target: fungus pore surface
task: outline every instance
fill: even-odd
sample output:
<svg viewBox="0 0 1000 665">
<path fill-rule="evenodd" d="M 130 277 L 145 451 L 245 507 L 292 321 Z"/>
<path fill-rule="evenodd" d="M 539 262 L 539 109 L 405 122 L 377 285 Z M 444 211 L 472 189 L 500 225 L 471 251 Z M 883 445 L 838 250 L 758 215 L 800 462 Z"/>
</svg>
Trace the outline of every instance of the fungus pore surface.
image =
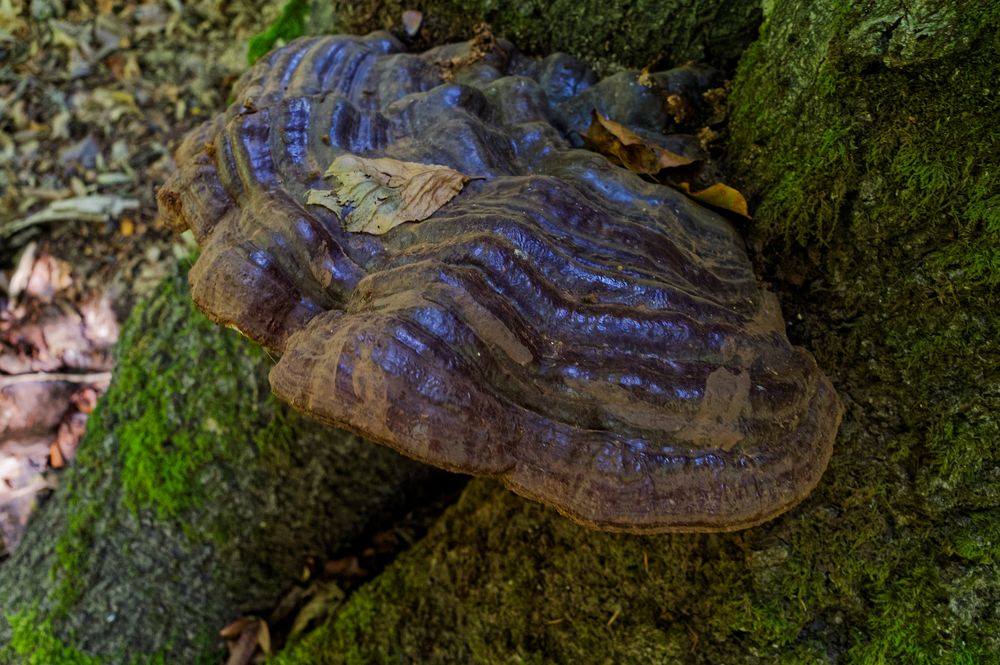
<svg viewBox="0 0 1000 665">
<path fill-rule="evenodd" d="M 237 329 L 280 355 L 270 380 L 277 395 L 305 413 L 446 469 L 501 478 L 515 492 L 553 506 L 572 519 L 596 528 L 637 532 L 730 530 L 755 525 L 784 511 L 810 493 L 828 462 L 843 407 L 809 353 L 788 343 L 776 297 L 758 286 L 741 238 L 729 222 L 670 188 L 646 181 L 579 146 L 593 109 L 638 131 L 658 132 L 671 124 L 661 92 L 688 94 L 713 84 L 715 72 L 691 66 L 652 75 L 658 90 L 639 84 L 636 71 L 598 80 L 584 64 L 563 54 L 530 60 L 505 41 L 476 40 L 410 55 L 386 32 L 365 37 L 331 36 L 298 40 L 260 60 L 236 85 L 233 106 L 189 135 L 177 152 L 178 170 L 158 194 L 162 216 L 175 228 L 191 228 L 202 250 L 190 274 L 195 302 L 215 321 Z M 305 203 L 310 189 L 331 189 L 322 173 L 341 154 L 443 165 L 473 177 L 459 194 L 423 222 L 403 224 L 381 235 L 347 232 L 335 211 Z"/>
</svg>

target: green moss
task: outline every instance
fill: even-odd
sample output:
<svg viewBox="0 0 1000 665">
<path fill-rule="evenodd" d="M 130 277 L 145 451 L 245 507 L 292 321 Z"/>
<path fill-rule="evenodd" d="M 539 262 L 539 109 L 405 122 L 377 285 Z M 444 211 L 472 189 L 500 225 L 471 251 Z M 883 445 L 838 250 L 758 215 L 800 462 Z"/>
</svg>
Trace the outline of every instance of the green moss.
<svg viewBox="0 0 1000 665">
<path fill-rule="evenodd" d="M 997 652 L 986 644 L 999 622 L 987 613 L 963 624 L 949 610 L 948 553 L 965 553 L 979 563 L 992 557 L 991 545 L 954 530 L 973 509 L 978 529 L 995 534 L 1000 501 L 1000 346 L 1000 311 L 996 296 L 1000 240 L 996 188 L 1000 159 L 993 147 L 1000 139 L 995 82 L 1000 74 L 997 4 L 919 2 L 902 14 L 890 2 L 877 2 L 863 7 L 845 2 L 831 10 L 779 2 L 759 41 L 742 62 L 733 98 L 731 162 L 757 200 L 753 235 L 764 265 L 805 321 L 799 333 L 859 408 L 848 419 L 833 463 L 855 456 L 871 465 L 863 475 L 828 475 L 841 493 L 861 494 L 861 486 L 871 486 L 871 511 L 891 515 L 882 554 L 867 560 L 872 576 L 859 596 L 872 606 L 869 619 L 852 635 L 851 660 L 864 663 L 919 662 L 979 662 L 977 654 Z M 997 593 L 998 583 L 981 578 L 971 595 L 986 598 Z M 787 47 L 797 41 L 813 45 L 808 54 Z M 844 137 L 830 142 L 831 122 Z M 792 275 L 796 285 L 781 284 Z"/>
<path fill-rule="evenodd" d="M 327 625 L 278 657 L 277 663 L 463 662 L 476 663 L 654 662 L 670 654 L 680 655 L 698 640 L 713 639 L 703 633 L 713 612 L 730 612 L 746 606 L 746 583 L 734 579 L 739 548 L 711 537 L 642 538 L 585 532 L 589 537 L 580 540 L 580 530 L 544 508 L 524 502 L 491 483 L 476 481 L 435 531 L 370 584 L 358 591 Z M 704 559 L 684 561 L 680 554 L 708 541 Z M 705 582 L 700 594 L 681 581 L 689 578 Z"/>
<path fill-rule="evenodd" d="M 851 661 L 867 664 L 877 664 L 903 662 L 920 664 L 955 662 L 947 655 L 955 653 L 946 647 L 946 642 L 934 613 L 926 610 L 944 602 L 944 597 L 937 583 L 937 570 L 925 564 L 911 571 L 910 575 L 891 584 L 875 597 L 872 615 L 868 623 L 869 630 L 865 638 L 852 648 L 850 655 Z"/>
<path fill-rule="evenodd" d="M 282 9 L 277 19 L 263 31 L 255 35 L 249 40 L 247 58 L 248 64 L 252 66 L 260 58 L 274 48 L 300 36 L 304 33 L 305 24 L 310 12 L 309 0 L 288 0 Z"/>
<path fill-rule="evenodd" d="M 7 654 L 0 652 L 0 662 L 18 663 L 16 665 L 107 665 L 107 658 L 87 655 L 72 647 L 68 641 L 57 637 L 52 619 L 43 619 L 36 608 L 7 616 L 12 629 L 11 642 Z M 161 654 L 151 655 L 139 655 L 122 653 L 115 657 L 115 662 L 131 665 L 166 665 L 165 656 Z M 217 658 L 208 662 L 218 662 Z"/>
<path fill-rule="evenodd" d="M 261 420 L 261 427 L 252 430 L 252 440 L 276 468 L 288 463 L 281 454 L 293 444 L 294 425 L 285 411 L 272 417 L 253 411 L 264 397 L 257 394 L 261 382 L 235 382 L 211 368 L 223 366 L 240 377 L 263 372 L 262 350 L 234 334 L 216 334 L 215 326 L 192 307 L 182 275 L 162 283 L 157 297 L 138 304 L 123 331 L 118 348 L 118 368 L 111 386 L 92 415 L 75 465 L 65 473 L 63 492 L 86 499 L 67 504 L 64 527 L 53 545 L 55 557 L 49 573 L 53 606 L 49 621 L 67 614 L 90 586 L 96 540 L 118 528 L 118 522 L 102 513 L 120 499 L 137 516 L 146 510 L 163 521 L 176 523 L 194 543 L 208 539 L 221 544 L 244 526 L 221 521 L 188 519 L 207 498 L 211 480 L 203 477 L 219 455 L 239 459 L 246 440 L 231 433 L 247 431 L 247 420 Z M 116 469 L 109 465 L 108 447 L 115 448 Z M 172 334 L 149 334 L 150 330 L 171 330 Z M 114 473 L 120 473 L 121 485 L 113 485 Z"/>
<path fill-rule="evenodd" d="M 975 512 L 964 516 L 948 535 L 948 541 L 945 545 L 945 552 L 958 556 L 970 561 L 987 565 L 1000 565 L 1000 510 L 994 510 Z"/>
<path fill-rule="evenodd" d="M 73 503 L 67 511 L 65 529 L 54 542 L 53 548 L 55 555 L 54 565 L 49 571 L 50 580 L 53 584 L 52 598 L 59 613 L 67 611 L 86 589 L 87 583 L 86 571 L 92 558 L 92 544 L 96 536 L 97 526 L 100 522 L 100 511 L 107 502 L 94 501 Z M 83 474 L 73 470 L 78 466 L 94 461 L 100 442 L 98 438 L 105 422 L 106 403 L 102 400 L 89 418 L 87 432 L 78 447 L 79 452 L 74 466 L 66 472 L 63 482 L 63 491 L 83 495 L 107 496 L 97 474 Z"/>
<path fill-rule="evenodd" d="M 52 622 L 48 620 L 41 620 L 36 609 L 7 616 L 12 628 L 11 648 L 18 658 L 18 662 L 25 665 L 102 665 L 101 660 L 81 653 L 56 637 Z"/>
<path fill-rule="evenodd" d="M 708 663 L 755 662 L 960 663 L 995 648 L 989 641 L 998 625 L 991 600 L 1000 590 L 987 568 L 952 571 L 930 528 L 893 524 L 890 517 L 874 517 L 872 509 L 884 496 L 847 497 L 836 512 L 828 502 L 838 494 L 827 490 L 800 513 L 765 528 L 737 535 L 619 536 L 582 531 L 554 513 L 525 502 L 488 482 L 474 481 L 463 498 L 430 535 L 373 582 L 359 590 L 328 623 L 276 658 L 278 664 L 400 662 L 509 662 Z M 984 516 L 954 536 L 957 546 L 979 559 L 992 553 L 991 535 L 972 544 L 966 538 L 996 516 Z"/>
<path fill-rule="evenodd" d="M 994 120 L 1000 110 L 1000 96 L 994 88 L 998 70 L 994 30 L 997 10 L 993 3 L 970 4 L 963 10 L 961 59 L 953 52 L 958 46 L 946 40 L 940 59 L 928 52 L 912 62 L 880 51 L 866 52 L 855 25 L 864 24 L 862 11 L 846 3 L 821 20 L 806 21 L 810 9 L 784 10 L 780 20 L 766 24 L 761 38 L 742 58 L 735 92 L 731 154 L 746 183 L 757 196 L 759 233 L 805 244 L 828 243 L 841 224 L 852 224 L 874 244 L 906 236 L 935 282 L 968 282 L 982 293 L 1000 284 L 1000 199 L 996 192 L 998 159 L 993 147 L 1000 138 L 1000 129 Z M 805 57 L 796 46 L 802 42 L 826 44 Z M 817 51 L 825 56 L 818 66 L 809 58 Z M 867 12 L 878 17 L 880 11 L 893 11 L 879 6 Z M 788 50 L 777 54 L 776 44 Z"/>
<path fill-rule="evenodd" d="M 135 317 L 138 322 L 155 316 L 158 325 L 175 330 L 171 336 L 142 335 L 143 325 L 137 325 L 124 332 L 120 348 L 126 350 L 106 401 L 114 404 L 125 501 L 133 510 L 152 509 L 161 520 L 175 519 L 204 502 L 205 490 L 200 471 L 217 456 L 224 456 L 246 443 L 234 435 L 254 413 L 245 413 L 246 403 L 257 405 L 256 384 L 243 385 L 191 369 L 207 361 L 218 367 L 236 363 L 242 368 L 260 365 L 262 351 L 231 335 L 207 335 L 214 325 L 192 309 L 147 312 L 142 304 Z M 184 339 L 205 339 L 207 348 L 183 344 Z M 171 282 L 164 288 L 176 290 L 179 286 Z M 240 394 L 247 390 L 255 392 L 249 396 Z"/>
<path fill-rule="evenodd" d="M 893 578 L 873 595 L 872 604 L 865 626 L 856 632 L 854 643 L 848 653 L 850 662 L 868 665 L 884 665 L 901 662 L 931 665 L 996 662 L 998 641 L 998 613 L 994 606 L 999 590 L 995 582 L 985 582 L 994 575 L 989 568 L 961 569 L 951 566 L 931 550 L 922 557 L 913 557 L 905 568 L 894 572 Z M 977 588 L 962 588 L 971 580 Z"/>
</svg>

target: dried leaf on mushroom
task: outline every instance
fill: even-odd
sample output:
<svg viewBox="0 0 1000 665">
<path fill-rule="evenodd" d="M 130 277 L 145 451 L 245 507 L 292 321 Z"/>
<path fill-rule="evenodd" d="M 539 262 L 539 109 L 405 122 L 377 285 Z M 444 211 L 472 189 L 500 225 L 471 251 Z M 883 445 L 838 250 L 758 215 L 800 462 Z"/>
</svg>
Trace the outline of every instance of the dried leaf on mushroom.
<svg viewBox="0 0 1000 665">
<path fill-rule="evenodd" d="M 627 127 L 604 116 L 596 110 L 592 110 L 592 120 L 584 138 L 601 153 L 612 158 L 631 171 L 641 174 L 654 174 L 664 169 L 691 164 L 695 160 L 673 152 L 643 137 Z"/>
<path fill-rule="evenodd" d="M 307 204 L 323 206 L 339 214 L 342 206 L 354 207 L 345 217 L 347 231 L 381 235 L 402 223 L 425 220 L 458 194 L 472 177 L 441 165 L 406 162 L 390 158 L 372 159 L 346 154 L 336 158 L 326 172 L 325 177 L 334 178 L 338 185 L 332 190 L 310 190 L 307 194 Z"/>
</svg>

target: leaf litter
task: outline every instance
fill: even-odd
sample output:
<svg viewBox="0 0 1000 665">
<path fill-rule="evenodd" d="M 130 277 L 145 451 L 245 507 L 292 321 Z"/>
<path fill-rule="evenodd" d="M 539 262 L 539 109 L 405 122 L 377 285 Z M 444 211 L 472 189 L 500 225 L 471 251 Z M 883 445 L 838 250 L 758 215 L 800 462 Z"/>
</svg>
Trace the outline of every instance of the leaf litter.
<svg viewBox="0 0 1000 665">
<path fill-rule="evenodd" d="M 67 3 L 56 0 L 3 0 L 0 4 L 0 565 L 20 541 L 31 510 L 58 485 L 58 468 L 71 463 L 89 413 L 105 389 L 115 361 L 111 353 L 121 319 L 192 251 L 189 241 L 175 238 L 156 221 L 155 187 L 174 169 L 172 154 L 181 137 L 224 105 L 230 88 L 245 67 L 247 40 L 280 13 L 283 2 L 274 0 L 257 5 L 209 0 L 102 0 L 92 3 Z"/>
</svg>

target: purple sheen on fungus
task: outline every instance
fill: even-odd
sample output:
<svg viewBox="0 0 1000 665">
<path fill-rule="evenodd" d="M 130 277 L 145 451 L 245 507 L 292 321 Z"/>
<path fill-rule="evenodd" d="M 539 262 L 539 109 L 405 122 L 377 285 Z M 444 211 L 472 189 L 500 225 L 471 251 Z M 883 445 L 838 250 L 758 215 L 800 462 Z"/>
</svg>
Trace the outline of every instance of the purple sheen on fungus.
<svg viewBox="0 0 1000 665">
<path fill-rule="evenodd" d="M 667 187 L 650 183 L 578 146 L 592 109 L 639 129 L 667 127 L 671 120 L 631 72 L 597 82 L 589 68 L 563 54 L 531 60 L 500 39 L 492 50 L 470 59 L 468 42 L 410 55 L 387 33 L 300 39 L 272 53 L 244 75 L 233 91 L 237 104 L 189 134 L 177 153 L 178 170 L 158 194 L 162 216 L 176 228 L 191 228 L 202 250 L 190 274 L 195 301 L 212 320 L 237 329 L 282 356 L 270 374 L 273 390 L 297 409 L 445 469 L 500 478 L 515 492 L 549 505 L 590 528 L 631 532 L 722 531 L 752 526 L 781 514 L 811 492 L 828 463 L 843 407 L 809 353 L 788 343 L 776 297 L 759 287 L 739 235 L 726 220 Z M 308 190 L 331 187 L 321 174 L 343 154 L 443 165 L 473 177 L 456 197 L 422 222 L 401 224 L 381 236 L 347 232 L 335 212 L 306 203 Z M 663 88 L 676 93 L 717 83 L 708 69 L 683 68 L 653 75 Z"/>
</svg>

